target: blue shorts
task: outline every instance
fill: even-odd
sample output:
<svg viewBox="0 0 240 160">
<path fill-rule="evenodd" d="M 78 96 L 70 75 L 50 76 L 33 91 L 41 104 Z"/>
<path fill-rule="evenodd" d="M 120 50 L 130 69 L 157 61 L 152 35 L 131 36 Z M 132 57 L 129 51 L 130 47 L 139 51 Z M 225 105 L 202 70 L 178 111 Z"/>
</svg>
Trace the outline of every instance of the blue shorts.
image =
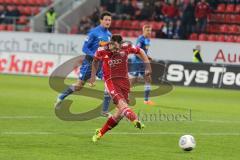
<svg viewBox="0 0 240 160">
<path fill-rule="evenodd" d="M 89 80 L 91 77 L 92 62 L 91 64 L 88 60 L 84 59 L 83 62 L 82 66 L 80 67 L 79 78 L 80 80 L 85 81 Z M 97 74 L 96 74 L 98 78 L 102 79 L 103 75 L 102 69 L 102 65 L 100 65 L 98 69 Z"/>
<path fill-rule="evenodd" d="M 143 77 L 145 74 L 145 66 L 143 62 L 132 62 L 130 65 L 129 74 L 134 77 Z"/>
</svg>

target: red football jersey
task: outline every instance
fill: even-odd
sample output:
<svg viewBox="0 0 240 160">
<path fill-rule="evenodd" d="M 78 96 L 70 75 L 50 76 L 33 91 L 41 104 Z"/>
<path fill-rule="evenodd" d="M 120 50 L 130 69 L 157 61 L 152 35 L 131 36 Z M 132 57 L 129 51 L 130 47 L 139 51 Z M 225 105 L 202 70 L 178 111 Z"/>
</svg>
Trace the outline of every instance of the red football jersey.
<svg viewBox="0 0 240 160">
<path fill-rule="evenodd" d="M 208 15 L 211 11 L 209 4 L 205 2 L 198 2 L 198 3 L 195 9 L 195 17 L 198 18 L 207 18 Z"/>
<path fill-rule="evenodd" d="M 131 54 L 138 54 L 140 53 L 140 49 L 141 48 L 130 45 L 132 46 L 122 47 L 119 51 L 115 52 L 111 52 L 108 48 L 108 46 L 103 47 L 99 47 L 95 54 L 95 58 L 103 62 L 103 72 L 104 80 L 106 81 L 112 78 L 120 77 L 123 78 L 128 78 L 128 55 Z"/>
</svg>

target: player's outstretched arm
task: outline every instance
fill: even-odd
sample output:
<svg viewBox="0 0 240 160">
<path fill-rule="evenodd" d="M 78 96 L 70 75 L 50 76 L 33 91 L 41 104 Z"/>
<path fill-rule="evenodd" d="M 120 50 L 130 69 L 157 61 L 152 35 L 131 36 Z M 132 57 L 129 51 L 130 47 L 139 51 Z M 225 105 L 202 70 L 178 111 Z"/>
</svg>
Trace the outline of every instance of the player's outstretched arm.
<svg viewBox="0 0 240 160">
<path fill-rule="evenodd" d="M 91 77 L 89 83 L 90 86 L 93 87 L 95 86 L 96 76 L 97 71 L 99 66 L 99 59 L 98 61 L 95 57 L 92 63 Z"/>
</svg>

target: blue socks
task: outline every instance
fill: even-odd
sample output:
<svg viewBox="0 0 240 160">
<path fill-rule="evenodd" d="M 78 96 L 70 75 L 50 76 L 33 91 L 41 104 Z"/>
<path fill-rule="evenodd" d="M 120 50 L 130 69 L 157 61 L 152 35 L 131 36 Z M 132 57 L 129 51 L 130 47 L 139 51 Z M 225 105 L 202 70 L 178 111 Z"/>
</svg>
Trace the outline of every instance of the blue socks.
<svg viewBox="0 0 240 160">
<path fill-rule="evenodd" d="M 111 99 L 111 98 L 105 89 L 104 94 L 104 98 L 102 112 L 108 112 Z"/>
<path fill-rule="evenodd" d="M 70 86 L 60 94 L 58 98 L 62 100 L 63 100 L 69 95 L 74 92 L 74 86 L 70 85 L 72 86 Z"/>
<path fill-rule="evenodd" d="M 149 84 L 145 84 L 145 89 L 144 96 L 144 100 L 147 101 L 149 100 L 149 97 L 151 89 L 151 85 Z"/>
<path fill-rule="evenodd" d="M 111 99 L 111 98 L 107 92 L 108 91 L 104 91 L 104 98 L 102 111 L 104 112 L 108 112 Z M 62 100 L 64 100 L 64 99 L 75 91 L 74 88 L 74 86 L 70 85 L 72 86 L 70 86 L 60 94 L 58 98 Z"/>
</svg>

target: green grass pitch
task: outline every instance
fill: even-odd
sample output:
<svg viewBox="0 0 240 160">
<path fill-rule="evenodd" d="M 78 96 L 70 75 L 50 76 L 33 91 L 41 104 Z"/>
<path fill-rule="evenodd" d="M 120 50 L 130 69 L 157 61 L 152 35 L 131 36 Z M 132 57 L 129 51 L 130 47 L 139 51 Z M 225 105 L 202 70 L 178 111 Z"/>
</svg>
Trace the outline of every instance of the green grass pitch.
<svg viewBox="0 0 240 160">
<path fill-rule="evenodd" d="M 137 130 L 128 122 L 124 119 L 117 127 L 95 144 L 91 142 L 91 138 L 96 128 L 101 127 L 107 118 L 99 118 L 88 121 L 80 122 L 69 122 L 58 119 L 55 115 L 53 107 L 54 102 L 58 93 L 52 90 L 48 84 L 48 78 L 44 77 L 36 77 L 5 75 L 0 75 L 0 160 L 67 160 L 99 160 L 103 159 L 110 160 L 198 160 L 240 160 L 240 91 L 200 88 L 180 87 L 176 87 L 168 94 L 151 99 L 156 102 L 157 106 L 147 106 L 143 104 L 143 99 L 137 98 L 137 105 L 132 108 L 141 115 L 142 120 L 145 121 L 146 128 L 142 131 Z M 74 101 L 71 111 L 77 113 L 87 111 L 97 104 L 101 103 L 101 100 L 74 95 L 68 98 Z M 184 152 L 178 146 L 178 140 L 180 136 L 185 134 L 191 134 L 195 137 L 197 144 L 196 148 L 191 152 Z M 149 116 L 160 112 L 166 115 L 185 115 L 185 119 L 178 120 L 166 119 L 151 119 Z M 98 82 L 97 88 L 103 90 L 103 82 Z M 67 83 L 71 83 L 74 80 L 68 80 Z"/>
</svg>

